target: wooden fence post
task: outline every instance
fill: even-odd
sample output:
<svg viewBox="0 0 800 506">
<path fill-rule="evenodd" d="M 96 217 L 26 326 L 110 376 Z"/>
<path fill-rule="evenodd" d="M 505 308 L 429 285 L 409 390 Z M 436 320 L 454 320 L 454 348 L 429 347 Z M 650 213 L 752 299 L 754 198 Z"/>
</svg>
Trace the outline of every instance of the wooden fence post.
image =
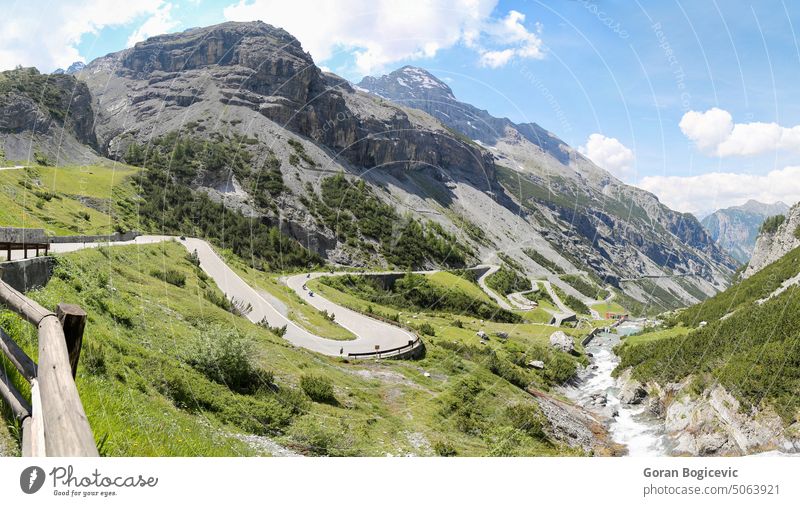
<svg viewBox="0 0 800 506">
<path fill-rule="evenodd" d="M 73 379 L 76 375 L 82 344 L 83 335 L 87 317 L 87 313 L 80 307 L 74 304 L 60 303 L 57 306 L 56 314 L 63 328 Z"/>
</svg>

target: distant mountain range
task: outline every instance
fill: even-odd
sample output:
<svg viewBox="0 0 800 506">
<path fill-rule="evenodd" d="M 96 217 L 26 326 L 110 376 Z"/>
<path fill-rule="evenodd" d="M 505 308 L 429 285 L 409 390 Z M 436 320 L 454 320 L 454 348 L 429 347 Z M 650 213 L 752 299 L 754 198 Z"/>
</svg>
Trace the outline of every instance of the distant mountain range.
<svg viewBox="0 0 800 506">
<path fill-rule="evenodd" d="M 83 62 L 78 61 L 74 62 L 65 70 L 63 68 L 59 68 L 53 71 L 53 74 L 59 75 L 60 74 L 64 74 L 71 75 L 76 73 L 83 69 L 86 65 Z"/>
<path fill-rule="evenodd" d="M 737 260 L 745 265 L 750 259 L 762 224 L 767 217 L 778 215 L 782 215 L 788 212 L 789 206 L 782 202 L 771 204 L 766 204 L 753 200 L 749 200 L 745 204 L 718 210 L 702 219 L 701 223 L 715 242 Z"/>
</svg>

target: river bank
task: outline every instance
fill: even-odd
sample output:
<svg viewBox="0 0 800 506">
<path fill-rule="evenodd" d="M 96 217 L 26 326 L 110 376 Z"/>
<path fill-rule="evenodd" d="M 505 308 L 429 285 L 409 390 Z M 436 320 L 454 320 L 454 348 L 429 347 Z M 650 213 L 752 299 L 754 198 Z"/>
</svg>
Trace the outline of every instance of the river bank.
<svg viewBox="0 0 800 506">
<path fill-rule="evenodd" d="M 619 343 L 622 336 L 638 331 L 641 325 L 636 322 L 626 322 L 606 332 L 598 332 L 585 346 L 585 351 L 590 357 L 590 366 L 580 371 L 572 385 L 565 387 L 563 393 L 575 403 L 595 415 L 599 421 L 605 425 L 614 443 L 624 446 L 629 456 L 660 456 L 669 454 L 668 440 L 663 430 L 663 423 L 650 413 L 643 404 L 635 405 L 624 403 L 620 400 L 620 387 L 611 373 L 619 363 L 619 359 L 612 350 Z"/>
</svg>

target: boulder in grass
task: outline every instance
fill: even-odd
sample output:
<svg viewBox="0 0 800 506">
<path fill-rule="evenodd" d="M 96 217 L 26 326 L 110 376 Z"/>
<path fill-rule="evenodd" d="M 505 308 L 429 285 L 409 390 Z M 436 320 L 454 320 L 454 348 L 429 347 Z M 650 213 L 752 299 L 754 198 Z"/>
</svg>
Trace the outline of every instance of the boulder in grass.
<svg viewBox="0 0 800 506">
<path fill-rule="evenodd" d="M 535 369 L 540 369 L 538 370 L 544 369 L 545 366 L 543 361 L 539 360 L 533 360 L 528 363 L 528 366 Z"/>
<path fill-rule="evenodd" d="M 551 346 L 561 351 L 568 353 L 572 353 L 575 351 L 573 338 L 562 331 L 557 331 L 552 333 L 550 337 L 550 342 Z"/>
</svg>

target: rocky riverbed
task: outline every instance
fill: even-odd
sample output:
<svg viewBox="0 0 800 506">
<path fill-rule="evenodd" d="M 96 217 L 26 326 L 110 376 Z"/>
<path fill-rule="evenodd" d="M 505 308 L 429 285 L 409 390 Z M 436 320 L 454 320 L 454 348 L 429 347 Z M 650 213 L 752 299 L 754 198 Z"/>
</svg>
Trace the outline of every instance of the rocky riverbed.
<svg viewBox="0 0 800 506">
<path fill-rule="evenodd" d="M 690 392 L 691 377 L 682 382 L 663 385 L 653 383 L 643 384 L 632 378 L 629 370 L 624 371 L 615 379 L 611 374 L 620 361 L 613 350 L 623 336 L 637 331 L 640 327 L 634 322 L 622 325 L 613 331 L 598 334 L 585 348 L 591 359 L 590 365 L 580 372 L 574 384 L 563 391 L 574 402 L 596 416 L 606 427 L 613 442 L 625 447 L 629 456 L 687 455 L 692 456 L 726 456 L 756 454 L 764 452 L 774 455 L 796 454 L 800 449 L 800 422 L 785 428 L 775 413 L 768 410 L 743 413 L 736 398 L 719 385 L 710 386 L 698 394 Z"/>
<path fill-rule="evenodd" d="M 606 427 L 613 441 L 627 449 L 627 456 L 651 456 L 668 455 L 670 448 L 661 422 L 643 403 L 645 392 L 612 377 L 611 373 L 619 363 L 619 359 L 612 350 L 620 341 L 620 336 L 637 331 L 639 327 L 634 324 L 624 324 L 610 332 L 599 333 L 585 348 L 587 354 L 591 354 L 589 367 L 581 371 L 572 386 L 566 388 L 564 392 L 566 396 L 596 416 Z"/>
</svg>

